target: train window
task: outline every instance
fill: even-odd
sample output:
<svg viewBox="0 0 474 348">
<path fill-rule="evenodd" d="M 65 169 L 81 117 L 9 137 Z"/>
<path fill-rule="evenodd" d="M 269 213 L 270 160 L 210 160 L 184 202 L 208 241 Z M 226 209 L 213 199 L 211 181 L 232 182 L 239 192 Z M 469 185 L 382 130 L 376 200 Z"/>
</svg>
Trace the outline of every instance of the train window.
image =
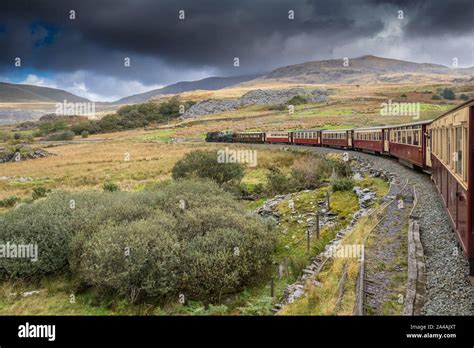
<svg viewBox="0 0 474 348">
<path fill-rule="evenodd" d="M 402 139 L 401 141 L 404 145 L 406 142 L 406 131 L 405 131 L 400 132 L 402 133 Z"/>
<path fill-rule="evenodd" d="M 454 144 L 455 146 L 453 156 L 456 174 L 462 175 L 463 159 L 462 132 L 462 128 L 460 127 L 456 127 L 454 131 L 455 133 L 455 139 Z"/>
<path fill-rule="evenodd" d="M 463 153 L 466 154 L 468 153 L 468 129 L 467 125 L 465 125 L 461 128 L 463 129 L 462 134 L 463 132 Z M 466 182 L 468 181 L 468 174 L 467 157 L 469 156 L 463 156 L 463 172 L 462 177 L 463 175 L 463 181 Z"/>
<path fill-rule="evenodd" d="M 412 145 L 412 135 L 413 131 L 412 130 L 408 130 L 407 133 L 407 144 Z"/>
<path fill-rule="evenodd" d="M 447 128 L 446 131 L 446 162 L 452 169 L 452 161 L 451 161 L 453 156 L 451 155 L 453 152 L 453 147 L 451 143 L 451 129 Z"/>
<path fill-rule="evenodd" d="M 415 130 L 414 132 L 413 145 L 418 146 L 420 145 L 419 139 L 420 137 L 420 132 L 419 130 Z"/>
</svg>

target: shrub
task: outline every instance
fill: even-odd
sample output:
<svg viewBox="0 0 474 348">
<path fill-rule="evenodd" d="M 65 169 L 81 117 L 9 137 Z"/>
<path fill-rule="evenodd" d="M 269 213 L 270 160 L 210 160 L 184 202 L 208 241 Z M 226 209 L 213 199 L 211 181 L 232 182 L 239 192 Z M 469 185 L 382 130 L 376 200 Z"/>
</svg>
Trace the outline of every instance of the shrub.
<svg viewBox="0 0 474 348">
<path fill-rule="evenodd" d="M 172 170 L 172 175 L 173 179 L 192 178 L 207 178 L 219 184 L 230 183 L 239 183 L 244 174 L 244 168 L 242 164 L 236 163 L 219 163 L 217 152 L 209 152 L 198 150 L 189 153 L 176 163 Z"/>
<path fill-rule="evenodd" d="M 5 208 L 12 207 L 15 205 L 18 200 L 19 199 L 15 196 L 11 196 L 4 199 L 0 200 L 0 207 Z"/>
<path fill-rule="evenodd" d="M 442 99 L 441 96 L 440 96 L 436 94 L 432 96 L 431 99 L 434 100 L 441 100 Z"/>
<path fill-rule="evenodd" d="M 318 168 L 318 175 L 321 179 L 326 178 L 332 177 L 334 173 L 336 177 L 347 177 L 351 175 L 352 171 L 349 162 L 345 162 L 339 155 L 329 155 L 324 157 L 320 160 L 320 164 Z"/>
<path fill-rule="evenodd" d="M 184 294 L 186 299 L 197 299 L 209 302 L 217 301 L 222 294 L 237 291 L 254 275 L 268 265 L 273 248 L 274 240 L 269 226 L 256 216 L 250 215 L 229 194 L 224 192 L 211 182 L 193 181 L 188 180 L 160 185 L 153 192 L 156 204 L 151 216 L 142 220 L 134 220 L 125 224 L 109 224 L 92 235 L 77 239 L 80 251 L 74 263 L 76 270 L 86 282 L 106 293 L 117 293 L 128 296 L 133 301 L 143 297 L 157 296 L 178 298 L 179 294 Z M 180 206 L 179 201 L 186 202 L 183 210 Z M 129 257 L 124 254 L 124 250 L 130 250 Z"/>
<path fill-rule="evenodd" d="M 442 96 L 444 99 L 453 100 L 455 99 L 455 94 L 453 90 L 449 88 L 444 88 L 442 92 Z"/>
<path fill-rule="evenodd" d="M 113 192 L 119 191 L 120 189 L 118 185 L 112 182 L 106 182 L 105 184 L 104 182 L 103 189 L 104 191 Z"/>
<path fill-rule="evenodd" d="M 353 189 L 354 185 L 354 183 L 352 179 L 344 178 L 337 178 L 332 181 L 331 185 L 334 192 L 339 191 L 349 191 Z"/>
<path fill-rule="evenodd" d="M 0 215 L 0 241 L 38 245 L 39 257 L 37 262 L 0 258 L 0 274 L 7 277 L 33 277 L 56 274 L 63 271 L 69 271 L 75 274 L 84 286 L 93 286 L 100 294 L 126 296 L 132 301 L 150 297 L 178 299 L 179 294 L 184 294 L 185 298 L 202 300 L 206 302 L 217 302 L 223 294 L 238 291 L 269 265 L 274 245 L 274 236 L 270 225 L 259 217 L 248 213 L 240 203 L 214 183 L 207 181 L 185 180 L 161 184 L 151 191 L 132 193 L 123 192 L 53 193 L 47 199 L 20 206 Z"/>
<path fill-rule="evenodd" d="M 82 254 L 77 267 L 82 278 L 86 283 L 94 285 L 102 292 L 128 296 L 133 303 L 143 295 L 152 296 L 164 295 L 175 290 L 179 286 L 179 276 L 177 272 L 181 262 L 180 255 L 180 245 L 176 235 L 173 231 L 173 220 L 162 213 L 155 212 L 153 218 L 145 220 L 137 220 L 123 225 L 111 224 L 105 226 L 84 241 Z"/>
<path fill-rule="evenodd" d="M 89 132 L 86 130 L 82 130 L 81 133 L 81 137 L 84 138 L 88 138 L 89 136 Z"/>
<path fill-rule="evenodd" d="M 48 135 L 48 134 L 60 132 L 65 131 L 68 129 L 68 125 L 64 119 L 56 119 L 58 120 L 48 121 L 44 121 L 40 122 L 39 127 L 40 133 L 43 135 Z"/>
<path fill-rule="evenodd" d="M 320 185 L 320 181 L 320 170 L 319 172 L 320 161 L 318 157 L 309 155 L 305 155 L 295 161 L 292 167 L 292 175 L 297 184 L 299 189 L 313 189 Z"/>
<path fill-rule="evenodd" d="M 22 278 L 36 276 L 56 274 L 63 270 L 68 270 L 69 260 L 78 258 L 82 254 L 81 241 L 89 238 L 104 225 L 113 222 L 119 224 L 148 217 L 156 204 L 150 194 L 135 195 L 120 193 L 77 193 L 73 194 L 53 193 L 46 199 L 28 204 L 23 204 L 0 215 L 0 242 L 15 244 L 37 244 L 39 257 L 37 263 L 29 260 L 0 258 L 0 273 L 9 277 L 18 277 Z"/>
<path fill-rule="evenodd" d="M 293 96 L 290 100 L 288 100 L 287 104 L 290 105 L 298 105 L 307 103 L 307 100 L 304 96 L 300 95 L 295 95 L 297 96 Z"/>
<path fill-rule="evenodd" d="M 14 133 L 14 137 L 13 135 L 14 140 L 20 140 L 22 136 L 21 135 L 20 133 Z"/>
<path fill-rule="evenodd" d="M 280 170 L 277 166 L 271 166 L 267 174 L 267 186 L 266 190 L 268 195 L 276 195 L 281 194 L 288 193 L 294 189 L 294 182 L 283 173 Z"/>
<path fill-rule="evenodd" d="M 181 102 L 179 98 L 179 96 L 174 96 L 167 101 L 161 103 L 159 107 L 159 111 L 161 115 L 168 117 L 178 117 L 180 114 L 180 106 L 183 105 L 184 109 L 185 110 L 192 106 L 196 102 L 189 101 L 185 102 Z"/>
<path fill-rule="evenodd" d="M 461 94 L 459 98 L 460 99 L 465 101 L 469 100 L 469 96 L 468 96 L 465 94 Z"/>
<path fill-rule="evenodd" d="M 74 132 L 70 131 L 60 131 L 62 132 L 57 132 L 49 134 L 45 139 L 47 141 L 62 141 L 73 140 L 75 135 Z"/>
<path fill-rule="evenodd" d="M 32 195 L 33 200 L 46 197 L 49 190 L 41 186 L 33 188 Z"/>
</svg>

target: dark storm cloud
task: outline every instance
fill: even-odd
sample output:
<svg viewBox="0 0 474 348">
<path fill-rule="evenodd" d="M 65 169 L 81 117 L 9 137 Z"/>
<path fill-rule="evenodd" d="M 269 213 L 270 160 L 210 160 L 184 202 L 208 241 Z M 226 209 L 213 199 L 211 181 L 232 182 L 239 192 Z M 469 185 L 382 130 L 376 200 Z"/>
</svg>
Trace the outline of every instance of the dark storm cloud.
<svg viewBox="0 0 474 348">
<path fill-rule="evenodd" d="M 455 38 L 473 33 L 474 0 L 445 1 L 429 0 L 424 1 L 336 0 L 315 1 L 303 0 L 135 0 L 92 0 L 42 1 L 8 0 L 0 5 L 0 69 L 11 68 L 14 57 L 21 57 L 24 64 L 34 69 L 62 73 L 87 71 L 106 76 L 139 81 L 145 84 L 165 84 L 209 73 L 225 75 L 240 74 L 266 71 L 279 66 L 315 59 L 328 59 L 340 54 L 351 57 L 370 47 L 379 54 L 392 53 L 392 48 L 385 48 L 378 40 L 382 32 L 386 42 L 394 37 L 392 33 L 384 34 L 396 20 L 397 10 L 403 10 L 406 20 L 401 26 L 399 36 L 407 42 L 416 38 L 421 43 L 440 36 Z M 131 57 L 131 68 L 123 68 L 123 57 Z M 240 59 L 241 66 L 238 70 L 232 66 L 234 56 Z M 428 47 L 427 56 L 438 63 L 448 58 L 432 57 Z M 178 10 L 185 10 L 186 20 L 178 20 Z M 76 10 L 76 20 L 69 20 L 69 10 Z M 295 10 L 295 20 L 288 20 L 288 10 Z"/>
<path fill-rule="evenodd" d="M 233 57 L 239 57 L 246 68 L 251 70 L 275 65 L 271 61 L 280 61 L 278 53 L 287 39 L 299 34 L 306 34 L 324 38 L 337 38 L 344 40 L 374 34 L 383 27 L 382 20 L 370 18 L 361 22 L 351 18 L 350 3 L 342 1 L 313 2 L 307 1 L 213 1 L 208 0 L 194 1 L 150 1 L 133 1 L 19 1 L 11 2 L 4 14 L 8 14 L 8 18 L 18 19 L 16 23 L 8 25 L 7 43 L 2 45 L 2 51 L 9 53 L 2 56 L 2 62 L 6 63 L 14 56 L 22 56 L 33 64 L 43 68 L 74 70 L 82 67 L 111 70 L 123 62 L 114 59 L 125 56 L 153 56 L 170 63 L 187 66 L 211 66 L 231 71 Z M 31 22 L 40 19 L 45 23 L 60 28 L 52 44 L 35 47 L 37 41 L 30 33 Z M 72 21 L 67 18 L 70 8 L 76 11 L 77 19 Z M 178 10 L 186 11 L 186 20 L 178 20 Z M 288 20 L 288 10 L 295 10 L 295 20 Z M 273 38 L 272 47 L 266 47 L 267 40 Z M 331 50 L 331 44 L 317 49 Z"/>
</svg>

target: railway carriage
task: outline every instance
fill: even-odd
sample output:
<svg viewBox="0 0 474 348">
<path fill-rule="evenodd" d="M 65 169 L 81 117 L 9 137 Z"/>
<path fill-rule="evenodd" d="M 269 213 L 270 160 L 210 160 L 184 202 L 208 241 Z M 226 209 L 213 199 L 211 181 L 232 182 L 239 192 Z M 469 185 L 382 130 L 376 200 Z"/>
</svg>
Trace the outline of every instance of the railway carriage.
<svg viewBox="0 0 474 348">
<path fill-rule="evenodd" d="M 234 141 L 236 142 L 249 143 L 264 143 L 265 141 L 265 132 L 238 132 L 234 134 Z"/>
<path fill-rule="evenodd" d="M 473 188 L 474 182 L 474 101 L 471 100 L 444 114 L 437 118 L 427 127 L 431 140 L 431 151 L 432 179 L 438 190 L 451 219 L 457 239 L 470 263 L 470 275 L 474 277 L 474 192 Z"/>
<path fill-rule="evenodd" d="M 413 123 L 389 127 L 389 140 L 388 151 L 391 156 L 395 157 L 411 166 L 416 166 L 420 168 L 430 167 L 430 152 L 429 139 L 426 132 L 428 124 L 432 121 L 422 121 Z"/>
<path fill-rule="evenodd" d="M 384 150 L 384 136 L 387 134 L 383 131 L 385 127 L 371 127 L 369 128 L 358 128 L 353 131 L 353 143 L 354 149 L 369 151 L 377 153 L 382 153 Z"/>
<path fill-rule="evenodd" d="M 293 132 L 293 143 L 297 145 L 320 145 L 321 143 L 321 129 L 309 129 L 305 130 L 298 130 Z"/>
<path fill-rule="evenodd" d="M 291 144 L 292 142 L 292 132 L 288 131 L 272 131 L 270 132 L 266 132 L 265 136 L 266 138 L 266 142 L 269 143 L 278 143 Z"/>
<path fill-rule="evenodd" d="M 331 147 L 352 148 L 353 146 L 353 129 L 342 129 L 340 130 L 323 130 L 321 133 L 322 142 L 321 140 L 322 145 Z"/>
</svg>

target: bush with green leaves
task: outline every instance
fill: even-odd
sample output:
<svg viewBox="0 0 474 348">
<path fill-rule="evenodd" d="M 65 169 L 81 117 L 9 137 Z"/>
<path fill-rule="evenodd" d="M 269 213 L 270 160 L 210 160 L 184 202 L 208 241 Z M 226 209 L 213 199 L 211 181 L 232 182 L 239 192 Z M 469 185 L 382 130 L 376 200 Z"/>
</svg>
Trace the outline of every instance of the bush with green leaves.
<svg viewBox="0 0 474 348">
<path fill-rule="evenodd" d="M 119 191 L 120 189 L 118 185 L 112 182 L 106 182 L 105 184 L 104 182 L 103 189 L 104 191 L 113 192 Z"/>
<path fill-rule="evenodd" d="M 466 101 L 470 99 L 469 96 L 465 95 L 467 94 L 462 94 L 459 96 L 459 100 L 460 99 L 464 101 Z"/>
<path fill-rule="evenodd" d="M 444 99 L 453 100 L 455 99 L 455 94 L 453 90 L 454 89 L 448 88 L 444 88 L 441 93 L 441 94 Z"/>
<path fill-rule="evenodd" d="M 32 192 L 32 196 L 33 200 L 34 200 L 46 197 L 49 191 L 49 190 L 44 187 L 40 186 L 33 188 Z"/>
<path fill-rule="evenodd" d="M 71 131 L 62 131 L 58 132 L 52 133 L 45 137 L 45 140 L 50 141 L 66 141 L 73 140 L 75 135 L 75 133 Z"/>
<path fill-rule="evenodd" d="M 196 299 L 208 303 L 217 302 L 222 295 L 238 291 L 259 273 L 268 267 L 274 246 L 274 236 L 271 225 L 256 215 L 250 214 L 239 202 L 213 182 L 196 180 L 185 180 L 160 184 L 154 190 L 133 193 L 116 192 L 51 193 L 46 199 L 21 205 L 0 215 L 0 242 L 38 245 L 39 256 L 37 262 L 18 259 L 0 259 L 0 276 L 14 278 L 36 277 L 70 271 L 86 286 L 93 286 L 100 294 L 126 296 L 132 301 L 152 297 L 177 299 L 181 293 L 188 299 Z"/>
<path fill-rule="evenodd" d="M 271 166 L 268 171 L 266 176 L 267 182 L 266 190 L 267 194 L 271 196 L 288 193 L 296 190 L 296 183 L 291 176 L 286 175 L 276 166 Z"/>
<path fill-rule="evenodd" d="M 331 183 L 332 189 L 334 192 L 339 191 L 348 191 L 352 190 L 354 186 L 354 182 L 352 179 L 346 178 L 336 178 L 338 179 L 334 179 Z"/>
<path fill-rule="evenodd" d="M 65 120 L 63 119 L 55 119 L 57 120 L 47 121 L 43 121 L 39 123 L 39 134 L 43 135 L 43 136 L 54 133 L 62 132 L 68 130 L 68 126 Z"/>
<path fill-rule="evenodd" d="M 442 99 L 441 96 L 440 96 L 436 94 L 432 96 L 431 99 L 434 100 L 441 100 Z"/>
<path fill-rule="evenodd" d="M 230 183 L 239 183 L 244 174 L 244 168 L 242 164 L 238 163 L 218 163 L 218 154 L 217 152 L 197 150 L 189 153 L 176 163 L 172 170 L 172 175 L 173 179 L 193 178 L 198 178 L 209 179 L 219 184 Z"/>
<path fill-rule="evenodd" d="M 18 201 L 19 200 L 18 197 L 14 196 L 11 196 L 0 200 L 0 207 L 2 208 L 6 208 L 13 207 Z"/>
<path fill-rule="evenodd" d="M 45 199 L 29 204 L 21 204 L 5 213 L 0 215 L 0 244 L 8 242 L 12 244 L 38 244 L 39 258 L 37 262 L 30 262 L 29 260 L 0 258 L 0 273 L 10 277 L 18 277 L 22 278 L 52 274 L 68 269 L 68 259 L 81 253 L 80 247 L 72 248 L 73 237 L 85 234 L 89 237 L 102 226 L 110 222 L 119 223 L 145 218 L 150 215 L 155 204 L 151 194 L 132 195 L 132 194 L 87 192 L 70 194 L 64 193 L 53 193 Z"/>
<path fill-rule="evenodd" d="M 307 103 L 307 99 L 304 96 L 300 95 L 295 95 L 289 100 L 288 100 L 287 104 L 290 105 L 298 105 Z"/>
</svg>

